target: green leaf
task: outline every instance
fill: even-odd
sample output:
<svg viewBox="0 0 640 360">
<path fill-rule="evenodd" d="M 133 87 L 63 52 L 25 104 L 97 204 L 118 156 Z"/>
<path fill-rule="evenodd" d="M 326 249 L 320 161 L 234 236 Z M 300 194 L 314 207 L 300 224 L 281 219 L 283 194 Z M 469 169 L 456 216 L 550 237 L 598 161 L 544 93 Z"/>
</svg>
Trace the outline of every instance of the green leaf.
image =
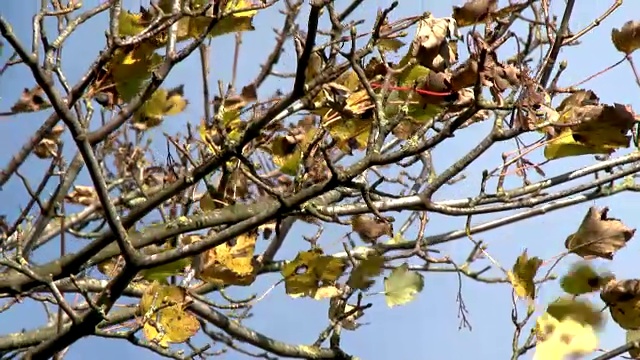
<svg viewBox="0 0 640 360">
<path fill-rule="evenodd" d="M 149 281 L 157 281 L 166 284 L 168 277 L 176 275 L 181 274 L 184 268 L 188 266 L 191 262 L 189 258 L 185 258 L 166 264 L 154 268 L 142 270 L 139 274 L 145 279 Z"/>
<path fill-rule="evenodd" d="M 607 273 L 601 274 L 596 271 L 587 262 L 579 262 L 574 264 L 568 274 L 561 278 L 561 287 L 567 294 L 578 295 L 590 293 L 600 289 L 610 280 L 615 277 L 611 274 Z"/>
<path fill-rule="evenodd" d="M 391 308 L 395 306 L 406 304 L 414 299 L 416 294 L 422 291 L 424 284 L 424 277 L 419 273 L 414 271 L 410 271 L 406 263 L 394 269 L 389 276 L 384 278 L 384 292 L 387 305 Z"/>
</svg>

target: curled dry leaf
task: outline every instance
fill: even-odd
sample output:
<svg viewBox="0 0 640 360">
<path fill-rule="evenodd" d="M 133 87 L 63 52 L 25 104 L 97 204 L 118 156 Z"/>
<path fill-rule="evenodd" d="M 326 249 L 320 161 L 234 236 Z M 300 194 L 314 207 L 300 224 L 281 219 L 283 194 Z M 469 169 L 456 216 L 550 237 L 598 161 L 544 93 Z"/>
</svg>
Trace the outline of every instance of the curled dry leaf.
<svg viewBox="0 0 640 360">
<path fill-rule="evenodd" d="M 393 236 L 393 227 L 391 222 L 383 220 L 377 217 L 373 217 L 366 215 L 357 215 L 352 217 L 351 222 L 353 231 L 357 233 L 363 242 L 368 243 L 373 243 L 377 241 L 377 239 L 385 235 L 390 237 Z"/>
<path fill-rule="evenodd" d="M 630 54 L 639 48 L 640 48 L 640 21 L 629 21 L 624 24 L 622 28 L 620 29 L 613 28 L 611 34 L 611 39 L 613 43 L 617 50 L 626 54 Z"/>
<path fill-rule="evenodd" d="M 485 20 L 488 15 L 496 11 L 497 7 L 497 0 L 468 0 L 462 7 L 454 6 L 453 9 L 453 17 L 461 27 L 471 25 Z"/>
<path fill-rule="evenodd" d="M 633 237 L 635 230 L 630 228 L 623 224 L 620 220 L 606 217 L 609 209 L 606 207 L 600 210 L 595 207 L 591 207 L 588 211 L 577 231 L 573 234 L 568 236 L 565 242 L 565 247 L 570 251 L 586 259 L 589 259 L 597 257 L 612 260 L 615 252 L 624 247 L 629 240 Z"/>
<path fill-rule="evenodd" d="M 58 155 L 58 149 L 59 139 L 64 130 L 64 126 L 60 125 L 57 125 L 48 132 L 39 143 L 35 146 L 34 151 L 37 157 L 43 159 L 55 157 Z"/>
<path fill-rule="evenodd" d="M 95 188 L 90 186 L 85 186 L 77 185 L 73 187 L 73 191 L 66 195 L 64 199 L 71 203 L 83 205 L 88 206 L 98 201 L 98 197 Z"/>
<path fill-rule="evenodd" d="M 436 18 L 429 16 L 418 23 L 417 31 L 411 49 L 411 55 L 417 59 L 419 64 L 435 71 L 439 72 L 448 68 L 458 60 L 457 51 L 457 46 L 454 41 L 450 43 L 450 39 L 462 37 L 453 18 Z"/>
<path fill-rule="evenodd" d="M 600 294 L 600 298 L 609 308 L 613 320 L 622 328 L 627 330 L 640 328 L 640 280 L 636 279 L 618 281 L 613 280 L 605 285 Z"/>
<path fill-rule="evenodd" d="M 44 92 L 41 87 L 38 85 L 31 89 L 25 88 L 17 102 L 11 107 L 11 111 L 15 113 L 35 112 L 49 107 L 51 106 L 45 97 Z"/>
</svg>

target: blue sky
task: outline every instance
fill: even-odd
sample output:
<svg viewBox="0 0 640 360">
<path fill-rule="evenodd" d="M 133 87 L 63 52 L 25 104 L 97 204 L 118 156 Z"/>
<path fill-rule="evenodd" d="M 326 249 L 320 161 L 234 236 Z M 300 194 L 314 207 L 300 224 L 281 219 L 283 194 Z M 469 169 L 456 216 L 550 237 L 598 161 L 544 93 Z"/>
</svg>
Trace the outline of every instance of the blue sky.
<svg viewBox="0 0 640 360">
<path fill-rule="evenodd" d="M 371 324 L 352 332 L 343 332 L 344 350 L 367 360 L 432 358 L 437 359 L 473 358 L 478 359 L 507 358 L 511 353 L 511 290 L 507 284 L 489 285 L 463 279 L 463 294 L 473 331 L 458 330 L 457 275 L 428 272 L 425 276 L 425 288 L 416 301 L 402 307 L 388 309 L 380 295 L 368 298 L 374 305 L 362 320 Z M 637 227 L 640 208 L 634 194 L 626 194 L 583 204 L 477 235 L 489 245 L 488 253 L 508 269 L 525 247 L 533 255 L 548 259 L 562 252 L 564 239 L 576 229 L 589 206 L 610 206 L 612 216 L 619 218 L 632 227 Z M 255 307 L 254 317 L 246 324 L 279 340 L 296 344 L 311 343 L 326 325 L 327 302 L 288 298 L 279 286 Z M 619 27 L 640 11 L 640 3 L 628 1 L 587 36 L 583 36 L 581 46 L 562 50 L 558 60 L 567 60 L 569 65 L 560 82 L 561 86 L 572 85 L 622 58 L 610 42 L 611 27 Z M 242 86 L 254 78 L 275 41 L 271 29 L 281 27 L 282 17 L 273 9 L 257 14 L 254 24 L 257 31 L 244 33 L 239 66 L 238 86 Z M 164 84 L 169 88 L 184 82 L 186 95 L 192 102 L 185 113 L 166 120 L 162 127 L 150 134 L 157 140 L 162 140 L 162 132 L 174 133 L 183 130 L 186 122 L 199 123 L 202 108 L 199 60 L 196 54 L 176 67 Z M 104 45 L 105 15 L 86 23 L 70 37 L 65 49 L 64 70 L 70 82 L 75 82 Z M 637 110 L 639 89 L 626 63 L 584 85 L 596 92 L 603 103 L 632 104 Z M 4 166 L 42 122 L 47 114 L 37 112 L 0 120 L 0 166 Z M 121 342 L 86 337 L 73 346 L 68 354 L 68 359 L 108 359 L 119 358 L 154 359 L 157 355 Z M 434 196 L 439 200 L 463 198 L 476 195 L 479 189 L 479 177 L 482 169 L 491 169 L 501 164 L 501 153 L 513 149 L 514 142 L 496 145 L 465 171 L 468 179 L 453 186 L 446 186 Z M 441 171 L 473 147 L 490 129 L 484 124 L 463 130 L 433 152 L 436 169 Z M 0 333 L 31 329 L 47 321 L 41 306 L 26 302 L 0 315 Z M 18 99 L 22 88 L 34 86 L 28 68 L 15 65 L 0 78 L 0 110 L 5 111 Z M 23 43 L 30 43 L 31 19 L 40 1 L 5 1 L 2 11 Z M 211 83 L 230 80 L 233 51 L 233 35 L 214 40 L 210 57 L 212 69 Z M 453 5 L 461 5 L 464 1 L 424 1 L 400 0 L 400 7 L 391 15 L 394 20 L 430 10 L 436 17 L 449 16 Z M 632 240 L 628 247 L 617 253 L 615 262 L 596 262 L 624 278 L 638 277 L 636 253 L 640 250 L 639 240 Z M 587 25 L 604 12 L 613 1 L 577 2 L 570 28 L 575 32 Z M 27 195 L 21 183 L 14 179 L 0 191 L 0 213 L 7 213 L 12 221 L 15 208 L 24 202 Z M 431 235 L 464 228 L 466 218 L 447 217 L 433 214 L 426 230 Z M 277 258 L 291 258 L 304 246 L 300 236 L 312 234 L 316 230 L 298 223 Z M 555 161 L 543 167 L 549 177 L 594 162 L 590 156 Z M 601 348 L 613 348 L 624 343 L 624 332 L 610 320 L 601 335 Z M 442 244 L 438 249 L 458 260 L 464 260 L 472 245 L 467 239 Z M 391 0 L 370 0 L 351 17 L 366 20 L 370 24 L 378 8 L 388 6 Z M 339 239 L 347 227 L 333 227 L 323 235 L 322 243 L 330 251 L 340 251 Z M 47 163 L 31 157 L 21 171 L 28 178 L 39 179 Z M 551 283 L 542 288 L 538 302 L 540 308 L 560 293 L 557 284 Z M 270 79 L 261 90 L 261 96 L 267 96 L 277 88 L 287 90 L 286 80 Z M 278 279 L 278 274 L 263 277 L 251 290 L 261 294 Z M 281 71 L 293 71 L 295 65 L 290 48 L 277 68 Z M 507 213 L 473 217 L 474 224 L 502 217 Z M 127 9 L 149 4 L 146 0 L 124 0 Z M 50 259 L 54 248 L 45 249 L 37 254 L 36 261 Z M 556 272 L 560 273 L 577 258 L 572 256 L 564 260 Z M 166 150 L 163 141 L 158 141 L 155 149 L 161 159 Z M 560 15 L 564 1 L 552 1 L 556 13 Z M 6 45 L 0 63 L 4 63 L 11 53 Z M 96 5 L 98 0 L 86 0 L 83 5 L 87 9 Z M 507 181 L 506 186 L 518 186 L 519 180 L 515 177 Z M 71 249 L 84 245 L 81 240 L 72 240 Z M 337 1 L 338 8 L 345 6 L 349 1 Z M 306 18 L 299 17 L 300 26 L 306 26 Z M 543 161 L 541 151 L 532 160 Z M 416 229 L 411 229 L 406 237 L 415 236 Z M 241 358 L 235 352 L 225 358 Z M 201 345 L 207 340 L 199 337 L 196 342 Z M 85 175 L 80 181 L 89 184 Z M 515 29 L 523 35 L 523 27 Z"/>
</svg>

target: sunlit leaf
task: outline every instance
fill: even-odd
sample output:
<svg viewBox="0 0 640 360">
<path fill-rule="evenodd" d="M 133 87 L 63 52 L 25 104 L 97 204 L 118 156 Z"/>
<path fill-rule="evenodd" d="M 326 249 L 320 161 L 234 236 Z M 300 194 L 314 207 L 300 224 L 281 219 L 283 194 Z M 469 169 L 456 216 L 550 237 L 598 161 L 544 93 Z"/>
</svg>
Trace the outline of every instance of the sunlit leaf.
<svg viewBox="0 0 640 360">
<path fill-rule="evenodd" d="M 605 319 L 602 312 L 592 304 L 586 300 L 562 297 L 556 300 L 547 306 L 547 313 L 560 321 L 570 318 L 580 323 L 589 325 L 597 329 L 602 328 L 605 322 Z"/>
<path fill-rule="evenodd" d="M 382 255 L 369 255 L 366 259 L 360 260 L 351 273 L 347 283 L 351 287 L 356 289 L 365 290 L 369 289 L 373 285 L 375 281 L 373 278 L 381 274 L 383 270 L 384 258 Z"/>
<path fill-rule="evenodd" d="M 405 263 L 400 266 L 393 269 L 389 276 L 384 278 L 384 292 L 387 305 L 391 308 L 395 306 L 406 304 L 414 299 L 417 294 L 423 290 L 424 284 L 424 279 L 423 275 L 415 271 L 409 270 L 409 265 Z"/>
<path fill-rule="evenodd" d="M 515 293 L 520 297 L 534 299 L 535 297 L 535 286 L 534 279 L 537 272 L 543 261 L 537 257 L 528 258 L 526 249 L 517 259 L 512 269 L 508 274 L 509 279 L 514 288 Z"/>
<path fill-rule="evenodd" d="M 144 320 L 143 333 L 148 340 L 155 342 L 164 347 L 167 347 L 169 343 L 183 343 L 193 336 L 200 329 L 200 324 L 195 316 L 185 310 L 186 304 L 186 293 L 184 289 L 176 286 L 162 286 L 158 282 L 154 282 L 146 288 L 140 301 L 140 314 Z"/>
<path fill-rule="evenodd" d="M 285 282 L 285 287 L 286 293 L 292 297 L 311 296 L 322 286 L 332 284 L 342 275 L 345 270 L 345 263 L 343 259 L 325 255 L 319 248 L 308 251 L 299 252 L 294 260 L 286 263 L 281 272 Z"/>
<path fill-rule="evenodd" d="M 258 234 L 256 230 L 241 235 L 231 242 L 233 244 L 225 243 L 217 246 L 207 251 L 200 255 L 200 271 L 196 276 L 204 281 L 221 285 L 237 285 L 246 286 L 252 284 L 256 277 L 256 261 L 254 258 L 254 252 Z"/>
</svg>

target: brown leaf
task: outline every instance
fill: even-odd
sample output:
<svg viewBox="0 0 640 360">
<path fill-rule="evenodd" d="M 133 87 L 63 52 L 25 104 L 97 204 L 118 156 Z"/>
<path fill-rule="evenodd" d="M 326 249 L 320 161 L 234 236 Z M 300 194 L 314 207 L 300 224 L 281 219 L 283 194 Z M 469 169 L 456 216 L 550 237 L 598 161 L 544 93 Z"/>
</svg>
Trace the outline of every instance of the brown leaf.
<svg viewBox="0 0 640 360">
<path fill-rule="evenodd" d="M 612 28 L 611 37 L 612 41 L 617 50 L 626 54 L 629 54 L 640 48 L 640 21 L 627 21 L 621 29 Z"/>
<path fill-rule="evenodd" d="M 78 185 L 74 186 L 74 190 L 70 193 L 65 196 L 65 198 L 68 202 L 88 206 L 98 201 L 97 193 L 94 187 L 88 186 L 84 186 Z"/>
<path fill-rule="evenodd" d="M 567 237 L 565 243 L 565 247 L 570 251 L 586 259 L 589 259 L 597 257 L 612 260 L 615 252 L 624 247 L 629 240 L 633 237 L 635 230 L 630 228 L 623 224 L 619 219 L 607 218 L 608 208 L 606 207 L 600 210 L 595 207 L 591 207 L 584 218 L 577 232 Z"/>
<path fill-rule="evenodd" d="M 452 18 L 438 18 L 428 17 L 418 23 L 417 31 L 411 48 L 412 55 L 417 59 L 419 64 L 435 71 L 439 72 L 448 68 L 458 60 L 457 51 L 457 45 L 449 40 L 455 37 L 459 37 L 459 32 L 455 23 Z"/>
<path fill-rule="evenodd" d="M 601 299 L 608 306 L 613 319 L 618 325 L 624 329 L 636 329 L 640 328 L 640 280 L 633 279 L 618 281 L 612 280 L 604 286 L 600 294 Z"/>
<path fill-rule="evenodd" d="M 31 89 L 26 88 L 24 89 L 21 96 L 17 102 L 11 107 L 11 111 L 15 113 L 19 113 L 32 112 L 38 111 L 42 109 L 50 107 L 49 103 L 44 96 L 44 92 L 40 86 L 36 86 L 30 90 Z"/>
<path fill-rule="evenodd" d="M 57 125 L 48 132 L 39 143 L 35 145 L 34 152 L 38 158 L 43 159 L 55 157 L 58 155 L 58 145 L 60 136 L 64 130 L 64 126 L 60 125 Z"/>
<path fill-rule="evenodd" d="M 384 235 L 393 236 L 393 227 L 391 221 L 385 221 L 377 217 L 373 218 L 366 215 L 356 215 L 351 218 L 353 231 L 357 233 L 363 242 L 368 243 L 374 243 L 376 240 Z"/>
<path fill-rule="evenodd" d="M 485 20 L 488 15 L 496 11 L 497 7 L 497 0 L 469 0 L 461 7 L 453 6 L 453 17 L 460 27 L 474 24 Z"/>
<path fill-rule="evenodd" d="M 578 106 L 593 105 L 598 105 L 599 99 L 597 95 L 593 91 L 589 90 L 581 90 L 573 93 L 564 99 L 561 103 L 556 109 L 557 113 L 561 113 L 572 107 Z"/>
</svg>

